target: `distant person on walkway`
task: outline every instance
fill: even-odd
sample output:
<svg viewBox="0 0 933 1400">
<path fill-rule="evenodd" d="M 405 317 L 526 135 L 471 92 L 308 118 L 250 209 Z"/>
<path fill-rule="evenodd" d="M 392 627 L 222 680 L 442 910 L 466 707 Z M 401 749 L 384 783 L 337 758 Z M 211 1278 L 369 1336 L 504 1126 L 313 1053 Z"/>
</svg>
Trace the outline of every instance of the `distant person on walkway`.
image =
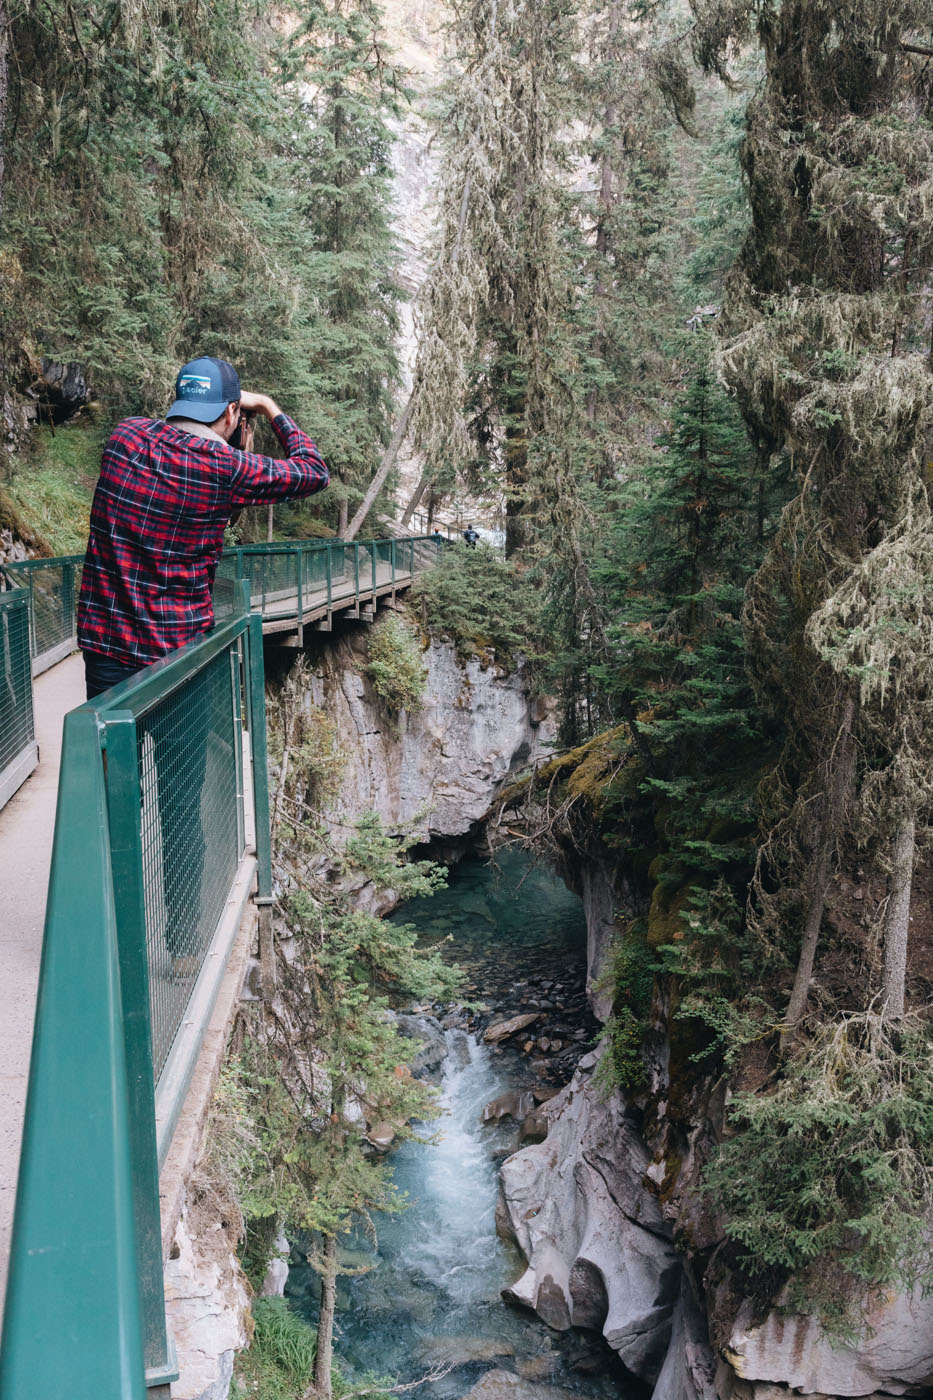
<svg viewBox="0 0 933 1400">
<path fill-rule="evenodd" d="M 443 534 L 439 530 L 435 529 L 430 537 L 432 541 L 436 543 L 440 547 L 446 544 L 446 540 Z"/>
<path fill-rule="evenodd" d="M 462 537 L 469 548 L 475 548 L 479 539 L 479 535 L 472 525 L 468 525 Z"/>
<path fill-rule="evenodd" d="M 78 610 L 78 642 L 83 654 L 89 700 L 213 628 L 213 580 L 230 514 L 241 507 L 307 496 L 328 485 L 328 472 L 314 443 L 267 395 L 242 391 L 237 373 L 228 362 L 206 356 L 184 365 L 176 380 L 176 397 L 164 421 L 133 417 L 118 424 L 105 447 L 93 504 Z M 161 869 L 161 900 L 153 881 L 147 881 L 147 908 L 155 947 L 160 939 L 169 957 L 171 979 L 185 981 L 197 975 L 206 941 L 211 935 L 223 904 L 221 829 L 236 821 L 233 802 L 219 802 L 215 783 L 209 825 L 211 860 L 201 810 L 208 766 L 236 740 L 231 730 L 231 673 L 228 655 L 209 660 L 187 683 L 181 702 L 153 712 L 140 732 L 140 775 L 147 868 Z M 256 412 L 268 417 L 286 455 L 279 460 L 252 453 L 252 430 L 243 431 L 246 416 Z"/>
<path fill-rule="evenodd" d="M 329 474 L 313 441 L 266 395 L 242 391 L 237 373 L 228 362 L 207 356 L 185 364 L 176 380 L 176 397 L 164 421 L 133 417 L 118 424 L 106 445 L 91 512 L 90 531 L 78 607 L 78 643 L 84 655 L 89 699 L 213 627 L 212 585 L 227 522 L 237 508 L 310 495 L 328 485 Z M 269 458 L 235 446 L 242 414 L 265 414 L 287 455 L 282 459 Z"/>
</svg>

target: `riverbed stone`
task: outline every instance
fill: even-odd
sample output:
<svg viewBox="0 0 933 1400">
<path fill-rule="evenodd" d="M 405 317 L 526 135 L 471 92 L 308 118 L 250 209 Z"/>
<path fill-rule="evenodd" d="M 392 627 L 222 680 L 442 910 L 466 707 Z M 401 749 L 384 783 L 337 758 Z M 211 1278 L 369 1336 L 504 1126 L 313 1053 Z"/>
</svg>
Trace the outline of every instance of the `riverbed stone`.
<svg viewBox="0 0 933 1400">
<path fill-rule="evenodd" d="M 525 1379 L 513 1372 L 500 1369 L 494 1369 L 487 1372 L 465 1396 L 463 1400 L 584 1400 L 577 1392 Z"/>
<path fill-rule="evenodd" d="M 488 1103 L 483 1110 L 482 1122 L 501 1122 L 507 1118 L 519 1123 L 527 1116 L 533 1107 L 534 1099 L 531 1091 L 514 1089 L 506 1092 Z"/>
<path fill-rule="evenodd" d="M 486 1028 L 483 1039 L 487 1043 L 499 1043 L 511 1037 L 540 1019 L 536 1011 L 513 1016 L 507 1019 L 495 1022 Z"/>
<path fill-rule="evenodd" d="M 411 1072 L 415 1077 L 437 1073 L 449 1052 L 447 1040 L 437 1020 L 430 1016 L 400 1014 L 395 1017 L 398 1031 L 404 1038 L 420 1041 L 423 1047 L 410 1061 Z"/>
<path fill-rule="evenodd" d="M 605 1097 L 589 1076 L 578 1073 L 568 1087 L 542 1108 L 549 1122 L 548 1140 L 513 1154 L 500 1169 L 501 1200 L 497 1226 L 517 1241 L 529 1268 L 504 1296 L 534 1309 L 548 1325 L 562 1331 L 572 1325 L 597 1328 L 630 1371 L 650 1384 L 657 1381 L 668 1347 L 682 1268 L 656 1200 L 641 1183 L 650 1158 L 619 1091 Z"/>
</svg>

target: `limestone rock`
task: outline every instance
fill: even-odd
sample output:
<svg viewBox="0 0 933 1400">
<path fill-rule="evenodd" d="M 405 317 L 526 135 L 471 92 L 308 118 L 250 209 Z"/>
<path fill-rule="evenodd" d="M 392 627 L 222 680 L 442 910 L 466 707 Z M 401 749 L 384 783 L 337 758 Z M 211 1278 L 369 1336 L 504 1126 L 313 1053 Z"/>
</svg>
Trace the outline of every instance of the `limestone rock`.
<svg viewBox="0 0 933 1400">
<path fill-rule="evenodd" d="M 911 1294 L 888 1292 L 871 1300 L 861 1335 L 850 1345 L 831 1342 L 813 1316 L 769 1314 L 760 1326 L 752 1325 L 750 1304 L 740 1308 L 724 1352 L 738 1376 L 752 1382 L 777 1382 L 808 1395 L 816 1393 L 840 1397 L 865 1396 L 876 1390 L 893 1395 L 903 1395 L 909 1388 L 933 1386 L 933 1297 L 917 1291 Z"/>
<path fill-rule="evenodd" d="M 716 1377 L 718 1363 L 709 1343 L 706 1319 L 694 1298 L 686 1276 L 683 1277 L 680 1297 L 674 1312 L 671 1339 L 667 1354 L 651 1400 L 717 1400 Z"/>
<path fill-rule="evenodd" d="M 249 1312 L 249 1290 L 230 1239 L 218 1223 L 210 1224 L 186 1205 L 176 1231 L 174 1256 L 165 1265 L 166 1316 L 177 1347 L 180 1379 L 172 1385 L 173 1400 L 226 1400 L 232 1375 L 234 1352 L 248 1343 L 246 1319 Z"/>
<path fill-rule="evenodd" d="M 447 1040 L 435 1017 L 400 1014 L 395 1017 L 399 1034 L 405 1038 L 420 1041 L 423 1047 L 409 1063 L 413 1075 L 418 1076 L 436 1073 L 449 1053 Z"/>
<path fill-rule="evenodd" d="M 524 1379 L 513 1373 L 504 1370 L 495 1369 L 487 1372 L 481 1379 L 465 1396 L 463 1400 L 579 1400 L 574 1392 Z"/>
<path fill-rule="evenodd" d="M 534 1097 L 531 1091 L 511 1090 L 491 1101 L 484 1108 L 482 1117 L 484 1122 L 499 1122 L 509 1118 L 518 1123 L 525 1119 L 534 1106 Z"/>
<path fill-rule="evenodd" d="M 275 1239 L 273 1253 L 268 1263 L 265 1277 L 260 1290 L 260 1297 L 283 1297 L 289 1271 L 288 1261 L 290 1250 L 289 1242 L 280 1228 Z"/>
<path fill-rule="evenodd" d="M 548 1325 L 562 1331 L 574 1324 L 600 1331 L 630 1371 L 651 1384 L 658 1378 L 668 1347 L 681 1267 L 657 1203 L 641 1182 L 650 1157 L 633 1122 L 626 1116 L 624 1099 L 616 1092 L 605 1099 L 588 1075 L 578 1071 L 571 1084 L 543 1108 L 550 1125 L 546 1142 L 522 1149 L 505 1162 L 500 1171 L 501 1198 L 497 1221 L 499 1230 L 514 1237 L 529 1264 L 525 1273 L 505 1295 L 535 1310 Z"/>
<path fill-rule="evenodd" d="M 422 655 L 428 671 L 426 702 L 420 709 L 400 717 L 397 733 L 387 722 L 384 711 L 361 672 L 364 661 L 365 634 L 348 632 L 335 643 L 332 638 L 316 660 L 308 700 L 333 719 L 337 744 L 348 755 L 334 809 L 346 811 L 376 810 L 387 830 L 407 830 L 420 841 L 465 835 L 485 815 L 498 792 L 529 764 L 546 753 L 556 730 L 552 717 L 533 722 L 531 684 L 522 665 L 505 676 L 493 665 L 484 669 L 478 660 L 460 662 L 452 642 L 433 640 Z"/>
<path fill-rule="evenodd" d="M 539 1019 L 540 1013 L 536 1012 L 531 1012 L 514 1016 L 506 1020 L 494 1023 L 487 1027 L 484 1033 L 484 1042 L 496 1044 L 507 1039 Z"/>
</svg>

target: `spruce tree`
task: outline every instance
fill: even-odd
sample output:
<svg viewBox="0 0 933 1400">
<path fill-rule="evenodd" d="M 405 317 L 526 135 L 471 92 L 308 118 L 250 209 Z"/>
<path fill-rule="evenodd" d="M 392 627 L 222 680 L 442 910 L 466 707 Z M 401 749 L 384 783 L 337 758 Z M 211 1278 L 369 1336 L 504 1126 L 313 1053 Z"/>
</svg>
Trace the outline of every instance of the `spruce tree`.
<svg viewBox="0 0 933 1400">
<path fill-rule="evenodd" d="M 756 886 L 761 932 L 780 946 L 790 928 L 797 932 L 797 971 L 786 1018 L 789 1036 L 804 1010 L 826 903 L 835 871 L 867 860 L 891 881 L 886 940 L 904 939 L 917 825 L 925 827 L 930 811 L 917 736 L 899 725 L 886 736 L 865 709 L 877 701 L 855 683 L 850 666 L 833 664 L 853 637 L 879 615 L 879 600 L 853 583 L 872 577 L 871 558 L 919 517 L 933 401 L 923 296 L 930 277 L 933 237 L 927 213 L 931 153 L 929 46 L 933 7 L 921 0 L 892 5 L 791 0 L 769 6 L 715 0 L 697 5 L 696 52 L 707 65 L 724 71 L 730 45 L 757 28 L 766 64 L 765 83 L 749 110 L 743 158 L 752 211 L 752 229 L 727 291 L 722 344 L 722 367 L 759 442 L 792 455 L 799 489 L 749 593 L 746 617 L 751 666 L 763 700 L 787 722 L 787 741 L 766 793 L 767 829 Z M 836 618 L 835 635 L 828 639 L 828 615 Z M 885 989 L 893 1014 L 900 1007 Z"/>
<path fill-rule="evenodd" d="M 318 405 L 317 439 L 338 485 L 341 520 L 345 528 L 348 507 L 357 504 L 389 437 L 399 371 L 396 349 L 400 288 L 395 276 L 396 252 L 391 225 L 392 134 L 386 122 L 398 116 L 407 96 L 401 72 L 386 59 L 380 30 L 381 9 L 370 0 L 352 4 L 334 0 L 302 8 L 302 22 L 289 43 L 288 63 L 306 93 L 293 134 L 289 166 L 300 212 L 310 237 L 307 276 L 318 310 L 308 346 L 307 383 Z"/>
</svg>

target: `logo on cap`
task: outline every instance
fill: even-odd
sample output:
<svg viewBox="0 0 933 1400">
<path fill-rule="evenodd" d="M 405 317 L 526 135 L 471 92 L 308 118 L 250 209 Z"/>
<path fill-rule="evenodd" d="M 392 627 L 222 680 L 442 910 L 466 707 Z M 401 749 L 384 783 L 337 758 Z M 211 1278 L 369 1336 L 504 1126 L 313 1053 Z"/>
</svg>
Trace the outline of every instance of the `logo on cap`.
<svg viewBox="0 0 933 1400">
<path fill-rule="evenodd" d="M 182 375 L 179 379 L 176 391 L 179 397 L 204 397 L 212 391 L 212 382 L 210 378 L 196 375 Z"/>
</svg>

